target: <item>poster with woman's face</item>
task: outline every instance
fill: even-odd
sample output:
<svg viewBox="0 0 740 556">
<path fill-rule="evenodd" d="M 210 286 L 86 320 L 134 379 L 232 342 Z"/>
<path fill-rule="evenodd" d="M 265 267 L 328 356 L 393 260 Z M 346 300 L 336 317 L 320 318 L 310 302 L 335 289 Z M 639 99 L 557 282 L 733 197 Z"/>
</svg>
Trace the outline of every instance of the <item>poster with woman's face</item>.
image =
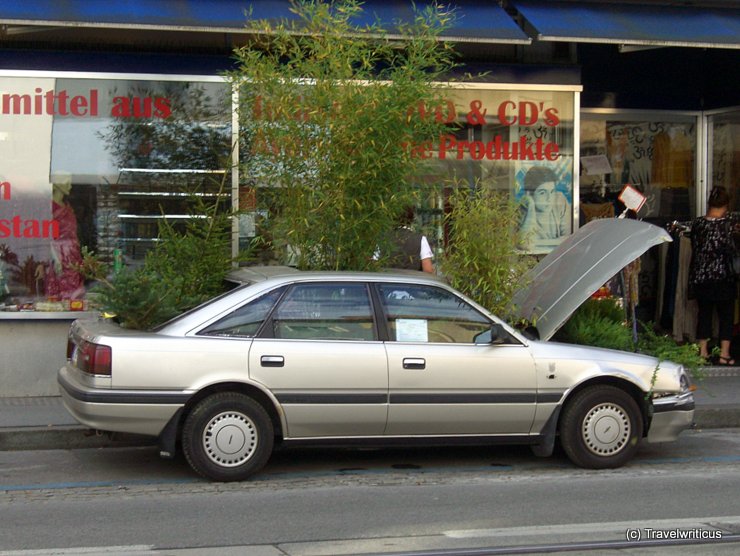
<svg viewBox="0 0 740 556">
<path fill-rule="evenodd" d="M 515 190 L 514 194 L 520 205 L 520 217 L 519 228 L 527 252 L 536 253 L 547 253 L 562 241 L 564 237 L 572 233 L 573 227 L 572 201 L 573 197 L 572 176 L 566 164 L 552 163 L 548 164 L 538 163 L 539 164 L 522 165 L 517 171 L 515 177 Z"/>
</svg>

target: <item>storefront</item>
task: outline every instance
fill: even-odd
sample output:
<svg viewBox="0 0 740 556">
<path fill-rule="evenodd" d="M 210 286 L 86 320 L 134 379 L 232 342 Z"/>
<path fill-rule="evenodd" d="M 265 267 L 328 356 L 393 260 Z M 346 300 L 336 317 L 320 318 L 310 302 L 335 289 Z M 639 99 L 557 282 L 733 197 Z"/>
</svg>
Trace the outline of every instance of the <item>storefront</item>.
<svg viewBox="0 0 740 556">
<path fill-rule="evenodd" d="M 8 395 L 55 395 L 54 374 L 64 357 L 67 326 L 91 307 L 89 286 L 76 268 L 84 250 L 94 251 L 115 265 L 136 265 L 156 241 L 158 220 L 181 222 L 192 216 L 186 198 L 226 196 L 234 207 L 260 208 L 244 186 L 247 178 L 229 170 L 230 147 L 235 139 L 231 87 L 221 78 L 243 14 L 240 3 L 225 2 L 218 5 L 236 7 L 238 15 L 201 14 L 203 25 L 173 20 L 153 26 L 142 20 L 79 23 L 85 3 L 74 3 L 80 14 L 6 14 L 6 39 L 18 36 L 0 58 L 0 347 L 3 353 L 0 381 Z M 455 177 L 470 184 L 505 191 L 531 210 L 531 253 L 542 255 L 590 218 L 616 216 L 625 208 L 616 198 L 628 183 L 647 198 L 638 216 L 662 226 L 702 214 L 711 185 L 727 185 L 739 210 L 740 97 L 725 69 L 736 67 L 737 34 L 727 45 L 697 43 L 673 45 L 664 37 L 664 52 L 625 54 L 612 43 L 638 45 L 642 39 L 556 36 L 536 9 L 549 9 L 545 2 L 509 2 L 508 12 L 493 2 L 484 17 L 466 2 L 467 23 L 454 30 L 470 70 L 493 68 L 488 81 L 451 89 L 446 115 L 461 126 L 425 152 L 439 168 L 426 177 L 431 181 Z M 680 261 L 681 253 L 655 253 L 643 263 L 641 302 L 644 320 L 656 320 L 682 338 L 691 324 L 676 316 L 676 290 L 666 289 L 675 276 L 665 272 L 669 261 Z M 254 218 L 248 214 L 234 228 L 234 252 L 254 232 Z M 671 62 L 691 66 L 681 82 L 664 80 L 657 70 Z M 26 24 L 46 25 L 54 38 L 26 43 Z M 440 219 L 443 199 L 430 201 L 430 221 Z M 57 48 L 67 31 L 79 35 L 67 50 Z M 42 3 L 28 2 L 12 10 L 28 10 Z M 99 54 L 87 52 L 80 44 L 104 49 Z M 171 24 L 192 32 L 176 35 Z M 581 39 L 598 44 L 575 48 Z"/>
</svg>

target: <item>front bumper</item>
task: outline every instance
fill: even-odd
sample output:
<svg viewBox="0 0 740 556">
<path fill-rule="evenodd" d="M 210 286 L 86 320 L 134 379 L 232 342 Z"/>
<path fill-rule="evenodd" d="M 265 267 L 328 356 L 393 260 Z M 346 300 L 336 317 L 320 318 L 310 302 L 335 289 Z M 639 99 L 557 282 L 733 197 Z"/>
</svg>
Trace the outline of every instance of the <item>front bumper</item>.
<svg viewBox="0 0 740 556">
<path fill-rule="evenodd" d="M 693 427 L 694 421 L 695 404 L 693 395 L 690 391 L 673 396 L 666 396 L 653 400 L 653 414 L 647 440 L 650 443 L 674 441 L 682 431 Z"/>
<path fill-rule="evenodd" d="M 58 372 L 58 381 L 63 402 L 66 409 L 77 421 L 86 426 L 97 430 L 119 432 L 152 436 L 158 436 L 171 418 L 186 402 L 189 394 L 180 392 L 144 391 L 117 390 L 106 388 L 96 388 L 77 380 L 74 374 L 64 367 Z"/>
</svg>

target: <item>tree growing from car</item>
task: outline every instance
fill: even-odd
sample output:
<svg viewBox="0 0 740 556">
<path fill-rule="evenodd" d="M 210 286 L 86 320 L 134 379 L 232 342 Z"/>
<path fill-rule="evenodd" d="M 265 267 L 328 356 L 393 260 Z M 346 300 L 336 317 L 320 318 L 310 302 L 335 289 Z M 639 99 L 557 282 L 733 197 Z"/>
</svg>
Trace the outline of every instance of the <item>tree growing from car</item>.
<svg viewBox="0 0 740 556">
<path fill-rule="evenodd" d="M 278 23 L 255 20 L 246 23 L 255 40 L 235 50 L 238 68 L 228 75 L 238 87 L 240 103 L 240 170 L 243 177 L 258 188 L 258 203 L 271 205 L 268 218 L 260 224 L 278 257 L 303 269 L 358 270 L 383 266 L 383 254 L 401 214 L 416 203 L 421 191 L 417 178 L 427 163 L 425 147 L 436 141 L 446 126 L 440 108 L 446 104 L 440 84 L 455 66 L 453 48 L 438 38 L 454 17 L 452 13 L 436 5 L 417 11 L 413 23 L 399 23 L 391 33 L 378 24 L 360 25 L 363 14 L 360 1 L 348 0 L 337 2 L 300 2 L 292 5 L 295 18 Z"/>
</svg>

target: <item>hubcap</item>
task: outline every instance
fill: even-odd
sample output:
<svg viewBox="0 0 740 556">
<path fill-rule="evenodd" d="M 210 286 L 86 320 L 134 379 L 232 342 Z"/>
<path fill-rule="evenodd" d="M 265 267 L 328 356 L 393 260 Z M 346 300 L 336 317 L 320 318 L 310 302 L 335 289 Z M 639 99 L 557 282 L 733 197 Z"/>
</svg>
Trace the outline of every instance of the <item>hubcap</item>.
<svg viewBox="0 0 740 556">
<path fill-rule="evenodd" d="M 611 403 L 604 403 L 596 406 L 590 410 L 584 419 L 582 431 L 584 441 L 588 449 L 593 453 L 600 456 L 609 456 L 618 453 L 628 444 L 631 432 L 631 423 L 627 412 L 617 404 Z"/>
<path fill-rule="evenodd" d="M 254 453 L 258 442 L 258 436 L 254 423 L 244 414 L 237 412 L 225 412 L 214 416 L 204 429 L 203 438 L 203 446 L 209 459 L 221 467 L 236 467 L 248 461 Z"/>
</svg>

